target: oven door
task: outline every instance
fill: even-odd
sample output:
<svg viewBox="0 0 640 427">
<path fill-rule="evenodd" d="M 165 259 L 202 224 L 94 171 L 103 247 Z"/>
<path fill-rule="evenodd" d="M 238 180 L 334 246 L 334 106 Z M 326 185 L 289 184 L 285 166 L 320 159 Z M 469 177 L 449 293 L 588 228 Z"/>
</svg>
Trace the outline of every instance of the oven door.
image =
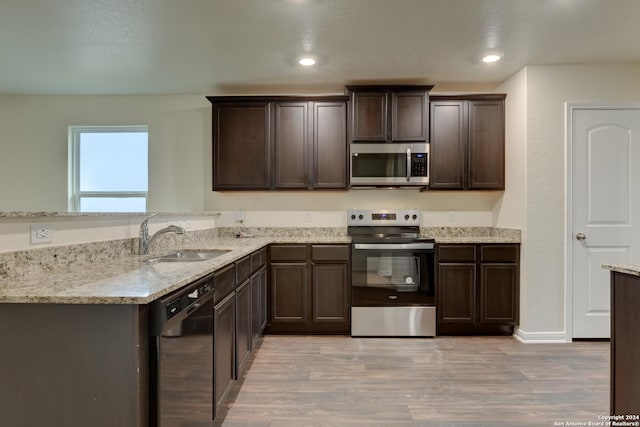
<svg viewBox="0 0 640 427">
<path fill-rule="evenodd" d="M 369 307 L 392 306 L 410 306 L 415 305 L 434 306 L 434 243 L 354 243 L 352 253 L 352 306 Z"/>
</svg>

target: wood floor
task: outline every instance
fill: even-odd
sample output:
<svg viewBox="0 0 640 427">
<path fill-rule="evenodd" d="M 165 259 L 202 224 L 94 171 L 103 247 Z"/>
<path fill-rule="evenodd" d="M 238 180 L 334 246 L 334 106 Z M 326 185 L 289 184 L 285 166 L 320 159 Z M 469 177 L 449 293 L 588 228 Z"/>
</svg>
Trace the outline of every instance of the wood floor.
<svg viewBox="0 0 640 427">
<path fill-rule="evenodd" d="M 434 339 L 356 338 L 344 336 L 271 336 L 265 337 L 243 379 L 236 384 L 231 392 L 230 403 L 223 411 L 219 426 L 399 426 L 552 426 L 559 421 L 598 421 L 598 415 L 607 415 L 609 407 L 609 342 L 580 342 L 568 344 L 523 344 L 511 337 L 439 337 Z"/>
</svg>

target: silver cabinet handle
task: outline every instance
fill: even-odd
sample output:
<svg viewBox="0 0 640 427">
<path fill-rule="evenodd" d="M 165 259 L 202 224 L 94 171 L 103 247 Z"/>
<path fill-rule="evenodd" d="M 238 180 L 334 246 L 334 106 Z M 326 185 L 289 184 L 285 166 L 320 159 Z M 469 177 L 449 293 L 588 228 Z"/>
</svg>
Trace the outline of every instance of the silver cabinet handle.
<svg viewBox="0 0 640 427">
<path fill-rule="evenodd" d="M 577 233 L 576 236 L 575 236 L 577 240 L 581 241 L 586 239 L 586 235 L 583 233 Z"/>
</svg>

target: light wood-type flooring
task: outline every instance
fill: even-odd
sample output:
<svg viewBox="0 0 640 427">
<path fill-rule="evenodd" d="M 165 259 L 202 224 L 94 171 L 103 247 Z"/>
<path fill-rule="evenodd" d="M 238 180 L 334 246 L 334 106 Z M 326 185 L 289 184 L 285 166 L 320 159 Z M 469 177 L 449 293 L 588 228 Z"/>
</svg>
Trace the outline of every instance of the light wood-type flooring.
<svg viewBox="0 0 640 427">
<path fill-rule="evenodd" d="M 596 422 L 609 410 L 609 342 L 580 342 L 565 344 L 523 344 L 511 337 L 442 337 L 422 339 L 404 338 L 353 338 L 346 336 L 270 336 L 265 336 L 246 373 L 231 391 L 229 402 L 218 425 L 231 427 L 240 426 L 398 426 L 550 426 L 565 421 Z"/>
</svg>

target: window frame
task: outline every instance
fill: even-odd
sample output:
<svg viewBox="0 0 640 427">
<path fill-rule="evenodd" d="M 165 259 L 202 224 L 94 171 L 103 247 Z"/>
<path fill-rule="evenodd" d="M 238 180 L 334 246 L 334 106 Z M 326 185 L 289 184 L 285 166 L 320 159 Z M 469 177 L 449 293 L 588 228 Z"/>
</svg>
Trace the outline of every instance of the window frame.
<svg viewBox="0 0 640 427">
<path fill-rule="evenodd" d="M 146 191 L 80 191 L 80 136 L 84 133 L 125 133 L 142 132 L 146 133 L 148 138 L 149 130 L 147 125 L 117 125 L 113 126 L 68 126 L 69 152 L 68 200 L 68 210 L 74 212 L 82 212 L 80 209 L 80 202 L 81 198 L 144 198 L 145 202 L 145 212 L 148 208 L 148 186 Z M 149 153 L 147 144 L 147 163 Z"/>
</svg>

